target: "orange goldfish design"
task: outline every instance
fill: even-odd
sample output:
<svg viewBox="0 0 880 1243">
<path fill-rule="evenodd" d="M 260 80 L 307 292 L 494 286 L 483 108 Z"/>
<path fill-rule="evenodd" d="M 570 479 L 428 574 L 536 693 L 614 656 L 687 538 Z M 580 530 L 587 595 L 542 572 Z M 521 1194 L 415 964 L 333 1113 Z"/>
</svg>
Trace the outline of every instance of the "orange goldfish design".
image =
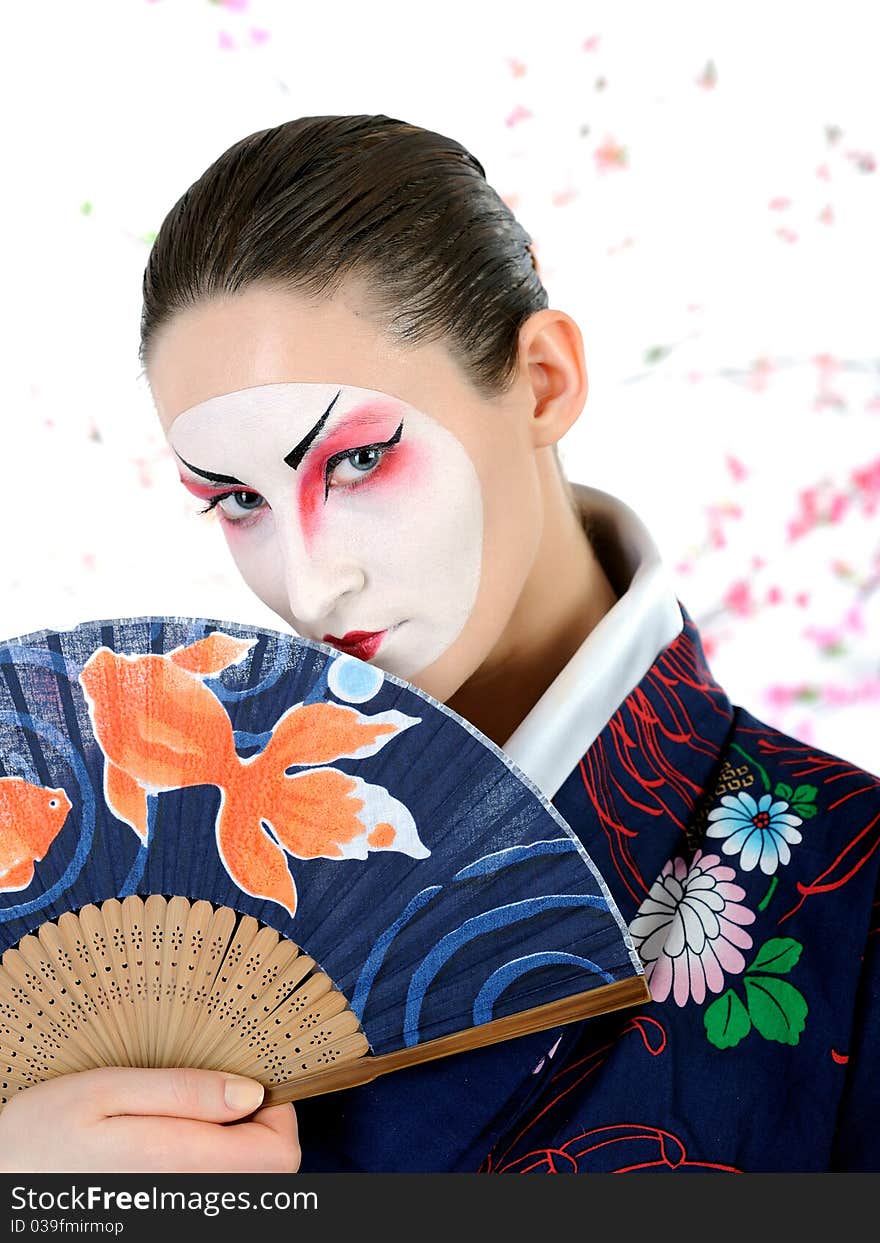
<svg viewBox="0 0 880 1243">
<path fill-rule="evenodd" d="M 391 737 L 420 720 L 392 709 L 369 717 L 350 706 L 324 702 L 294 705 L 279 718 L 263 751 L 245 760 L 236 753 L 232 723 L 221 702 L 201 681 L 242 660 L 257 639 L 242 639 L 217 632 L 167 654 L 122 655 L 102 646 L 89 657 L 79 678 L 86 694 L 94 734 L 105 755 L 104 797 L 113 814 L 133 828 L 143 843 L 147 840 L 147 794 L 211 783 L 222 790 L 215 831 L 220 858 L 233 881 L 248 894 L 277 902 L 293 915 L 298 897 L 284 852 L 299 858 L 366 859 L 368 851 L 394 849 L 419 859 L 428 856 L 409 810 L 383 788 L 327 766 L 287 776 L 285 770 L 291 766 L 322 765 L 339 758 L 364 758 L 379 751 Z"/>
<path fill-rule="evenodd" d="M 42 860 L 64 823 L 72 805 L 64 789 L 56 789 L 37 786 L 21 778 L 12 776 L 0 778 L 0 892 L 27 888 L 33 880 L 35 860 Z"/>
</svg>

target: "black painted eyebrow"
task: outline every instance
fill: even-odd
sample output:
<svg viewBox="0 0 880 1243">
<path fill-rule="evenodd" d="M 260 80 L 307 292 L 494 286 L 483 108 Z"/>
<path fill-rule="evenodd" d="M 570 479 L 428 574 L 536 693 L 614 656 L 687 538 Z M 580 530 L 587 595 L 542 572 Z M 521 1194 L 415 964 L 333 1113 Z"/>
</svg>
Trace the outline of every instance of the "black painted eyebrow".
<svg viewBox="0 0 880 1243">
<path fill-rule="evenodd" d="M 187 468 L 195 474 L 214 482 L 223 483 L 236 484 L 246 490 L 250 490 L 248 486 L 238 479 L 234 477 L 205 470 L 196 467 L 184 460 L 175 448 L 174 452 Z"/>
<path fill-rule="evenodd" d="M 340 389 L 334 397 L 320 418 L 310 430 L 294 447 L 284 458 L 285 463 L 295 470 L 297 469 L 314 440 L 326 422 L 342 390 Z"/>
<path fill-rule="evenodd" d="M 312 443 L 326 422 L 336 402 L 341 394 L 341 388 L 334 397 L 324 412 L 315 424 L 284 458 L 284 462 L 296 470 L 300 464 Z M 196 467 L 186 461 L 175 449 L 175 453 L 188 469 L 195 474 L 213 482 L 239 485 L 242 489 L 249 490 L 249 486 L 235 477 L 205 470 Z"/>
</svg>

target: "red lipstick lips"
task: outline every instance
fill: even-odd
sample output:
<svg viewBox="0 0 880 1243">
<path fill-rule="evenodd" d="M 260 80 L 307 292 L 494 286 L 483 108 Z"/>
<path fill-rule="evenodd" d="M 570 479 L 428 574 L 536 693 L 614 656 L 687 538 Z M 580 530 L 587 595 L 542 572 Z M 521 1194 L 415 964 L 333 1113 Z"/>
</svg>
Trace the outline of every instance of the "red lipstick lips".
<svg viewBox="0 0 880 1243">
<path fill-rule="evenodd" d="M 377 632 L 351 631 L 341 638 L 327 634 L 323 635 L 323 641 L 332 645 L 345 653 L 366 661 L 372 658 L 375 654 L 388 630 Z"/>
</svg>

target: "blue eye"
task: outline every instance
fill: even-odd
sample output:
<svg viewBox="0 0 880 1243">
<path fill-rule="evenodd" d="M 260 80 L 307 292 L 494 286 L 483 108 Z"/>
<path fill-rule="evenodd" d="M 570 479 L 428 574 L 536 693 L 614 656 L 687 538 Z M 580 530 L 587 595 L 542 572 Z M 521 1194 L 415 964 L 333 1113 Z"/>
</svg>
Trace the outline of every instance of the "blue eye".
<svg viewBox="0 0 880 1243">
<path fill-rule="evenodd" d="M 404 425 L 402 420 L 393 436 L 387 441 L 358 447 L 332 455 L 325 465 L 325 502 L 329 493 L 331 477 L 335 480 L 337 487 L 344 491 L 358 486 L 358 482 L 374 472 L 388 454 L 393 452 L 401 437 Z M 224 521 L 233 524 L 241 522 L 247 515 L 256 513 L 267 504 L 260 494 L 248 489 L 237 489 L 212 497 L 204 507 L 198 511 L 200 515 L 207 514 L 220 504 Z M 338 477 L 339 467 L 347 466 L 353 474 L 346 476 L 343 471 L 342 479 Z M 235 508 L 230 512 L 227 503 L 231 503 Z"/>
<path fill-rule="evenodd" d="M 393 453 L 402 436 L 404 423 L 402 419 L 394 434 L 389 440 L 361 446 L 335 454 L 329 458 L 325 466 L 325 502 L 329 493 L 331 476 L 335 475 L 337 468 L 344 463 L 348 463 L 355 472 L 362 478 L 376 469 L 388 453 Z M 343 487 L 357 487 L 357 481 L 351 478 L 348 483 L 343 482 L 337 485 Z"/>
<path fill-rule="evenodd" d="M 385 451 L 373 446 L 356 449 L 338 462 L 332 472 L 332 477 L 338 479 L 338 473 L 341 466 L 348 465 L 362 477 L 373 470 L 381 461 Z"/>
<path fill-rule="evenodd" d="M 250 506 L 238 498 L 251 498 L 261 505 L 264 501 L 260 494 L 246 490 L 239 490 L 221 494 L 210 499 L 207 505 L 197 512 L 205 514 L 211 511 L 217 505 L 227 501 L 232 500 L 244 510 L 245 514 L 256 512 L 260 505 Z M 230 513 L 225 507 L 221 505 L 224 516 L 228 522 L 236 522 L 241 520 L 241 514 Z"/>
</svg>

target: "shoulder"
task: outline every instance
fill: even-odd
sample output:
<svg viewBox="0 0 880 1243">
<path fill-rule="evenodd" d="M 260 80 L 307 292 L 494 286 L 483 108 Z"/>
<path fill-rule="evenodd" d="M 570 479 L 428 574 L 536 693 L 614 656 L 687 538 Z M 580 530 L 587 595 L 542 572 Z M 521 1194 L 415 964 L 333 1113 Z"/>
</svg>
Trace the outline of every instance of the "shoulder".
<svg viewBox="0 0 880 1243">
<path fill-rule="evenodd" d="M 880 778 L 848 760 L 787 735 L 741 708 L 735 707 L 731 732 L 703 819 L 704 844 L 725 854 L 741 874 L 777 876 L 779 892 L 772 902 L 779 918 L 780 905 L 788 912 L 789 927 L 799 925 L 808 913 L 810 926 L 822 925 L 821 913 L 863 945 L 877 894 L 880 852 Z"/>
<path fill-rule="evenodd" d="M 734 760 L 739 758 L 773 790 L 766 790 L 779 798 L 802 803 L 808 819 L 812 819 L 822 809 L 826 817 L 852 819 L 854 815 L 866 813 L 880 814 L 880 777 L 842 757 L 787 735 L 740 707 L 735 707 L 730 749 Z M 815 804 L 815 810 L 810 811 L 809 804 Z"/>
</svg>

